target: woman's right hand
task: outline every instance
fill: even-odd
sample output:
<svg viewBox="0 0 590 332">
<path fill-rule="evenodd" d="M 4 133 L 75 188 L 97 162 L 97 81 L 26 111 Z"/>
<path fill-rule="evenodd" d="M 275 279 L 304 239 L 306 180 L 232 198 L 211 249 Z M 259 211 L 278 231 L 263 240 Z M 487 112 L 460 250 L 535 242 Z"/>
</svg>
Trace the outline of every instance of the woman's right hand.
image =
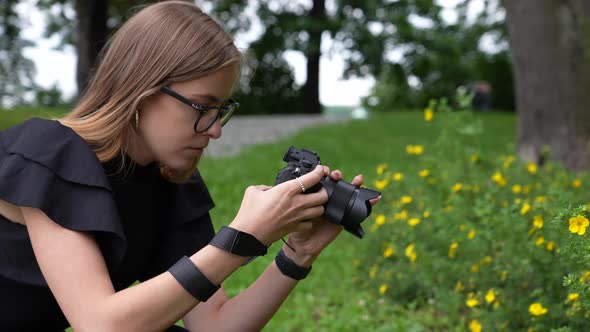
<svg viewBox="0 0 590 332">
<path fill-rule="evenodd" d="M 229 226 L 238 230 L 251 234 L 264 244 L 269 245 L 290 233 L 298 231 L 305 231 L 312 227 L 311 222 L 301 222 L 322 216 L 324 212 L 323 204 L 328 201 L 328 194 L 324 188 L 315 193 L 303 194 L 302 189 L 296 178 L 273 187 L 262 185 L 248 187 L 245 192 L 240 209 L 236 217 Z M 298 178 L 305 188 L 310 188 L 321 181 L 324 176 L 328 175 L 329 169 L 320 165 L 312 171 Z"/>
</svg>

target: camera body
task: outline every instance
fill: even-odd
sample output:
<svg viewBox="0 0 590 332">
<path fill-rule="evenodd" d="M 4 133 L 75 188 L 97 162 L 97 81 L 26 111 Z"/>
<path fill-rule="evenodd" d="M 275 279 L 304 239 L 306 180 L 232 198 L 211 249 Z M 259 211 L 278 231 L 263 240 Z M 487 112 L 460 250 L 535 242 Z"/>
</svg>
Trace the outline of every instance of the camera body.
<svg viewBox="0 0 590 332">
<path fill-rule="evenodd" d="M 305 194 L 319 191 L 322 187 L 325 188 L 328 194 L 328 200 L 324 205 L 325 210 L 324 215 L 330 222 L 340 225 L 347 231 L 360 238 L 364 237 L 364 231 L 360 225 L 371 213 L 371 207 L 370 200 L 379 197 L 381 193 L 371 189 L 363 188 L 359 188 L 345 181 L 335 181 L 328 176 L 324 176 L 320 182 L 312 187 L 306 189 Z M 315 169 L 316 166 L 321 164 L 320 158 L 316 152 L 291 146 L 284 155 L 283 161 L 287 162 L 287 166 L 278 172 L 275 182 L 276 185 L 296 178 L 306 174 Z"/>
</svg>

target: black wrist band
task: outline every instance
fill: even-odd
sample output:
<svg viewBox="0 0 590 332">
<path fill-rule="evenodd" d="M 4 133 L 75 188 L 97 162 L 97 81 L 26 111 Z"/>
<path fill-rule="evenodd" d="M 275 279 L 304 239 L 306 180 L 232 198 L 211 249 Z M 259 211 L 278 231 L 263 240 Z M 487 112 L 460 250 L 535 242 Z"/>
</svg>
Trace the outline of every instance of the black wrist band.
<svg viewBox="0 0 590 332">
<path fill-rule="evenodd" d="M 231 227 L 223 226 L 212 239 L 209 244 L 239 256 L 248 257 L 266 255 L 268 247 L 251 234 L 237 230 Z"/>
<path fill-rule="evenodd" d="M 295 263 L 289 258 L 285 254 L 282 249 L 277 253 L 275 258 L 275 262 L 282 274 L 296 280 L 301 280 L 307 277 L 310 272 L 312 268 L 311 266 L 308 268 L 300 266 Z"/>
<path fill-rule="evenodd" d="M 168 270 L 186 291 L 187 291 L 195 298 L 202 302 L 206 302 L 220 287 L 219 285 L 215 285 L 205 276 L 202 273 L 192 261 L 186 256 L 184 256 Z"/>
</svg>

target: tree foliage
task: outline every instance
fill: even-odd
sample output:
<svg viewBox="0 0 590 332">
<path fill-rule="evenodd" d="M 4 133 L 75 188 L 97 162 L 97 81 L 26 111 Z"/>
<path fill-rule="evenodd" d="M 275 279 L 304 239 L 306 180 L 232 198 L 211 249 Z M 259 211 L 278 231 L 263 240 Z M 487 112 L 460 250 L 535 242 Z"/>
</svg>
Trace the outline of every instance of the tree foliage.
<svg viewBox="0 0 590 332">
<path fill-rule="evenodd" d="M 23 52 L 24 48 L 33 45 L 30 41 L 23 39 L 20 35 L 21 28 L 18 15 L 15 9 L 18 1 L 14 0 L 0 0 L 0 35 L 3 35 L 0 39 L 0 107 L 5 107 L 24 103 L 24 96 L 27 91 L 31 91 L 35 88 L 34 79 L 34 65 L 32 61 L 24 56 Z"/>
<path fill-rule="evenodd" d="M 237 96 L 242 102 L 241 113 L 284 113 L 319 112 L 319 57 L 337 54 L 345 60 L 344 78 L 359 77 L 376 77 L 378 82 L 372 94 L 365 102 L 378 109 L 423 106 L 428 99 L 452 94 L 457 86 L 472 80 L 485 80 L 491 83 L 497 101 L 496 106 L 502 108 L 512 108 L 512 81 L 510 69 L 511 64 L 507 49 L 489 55 L 479 48 L 482 35 L 494 36 L 501 42 L 506 36 L 503 20 L 492 17 L 489 11 L 485 11 L 471 23 L 467 18 L 467 7 L 471 1 L 464 0 L 457 6 L 458 18 L 455 23 L 448 23 L 442 17 L 443 8 L 434 0 L 369 1 L 365 0 L 303 1 L 269 0 L 248 1 L 244 0 L 205 0 L 198 3 L 211 14 L 233 35 L 258 33 L 248 47 L 247 73 L 241 81 Z M 37 0 L 37 5 L 47 13 L 48 23 L 46 36 L 59 35 L 62 39 L 62 45 L 77 43 L 76 7 L 73 0 Z M 128 1 L 104 0 L 108 5 L 108 27 L 111 33 L 134 12 L 133 8 L 152 2 L 143 0 Z M 307 60 L 307 81 L 302 85 L 295 83 L 293 68 L 285 61 L 285 51 L 301 52 Z M 321 39 L 333 39 L 332 48 L 322 55 Z M 398 54 L 397 59 L 392 59 L 392 54 Z"/>
<path fill-rule="evenodd" d="M 421 1 L 397 1 L 383 8 L 377 8 L 375 13 L 366 16 L 377 21 L 382 31 L 395 31 L 391 33 L 378 33 L 384 44 L 383 49 L 368 48 L 354 61 L 349 61 L 348 74 L 362 74 L 369 70 L 379 79 L 371 96 L 365 102 L 376 109 L 381 110 L 399 109 L 401 107 L 419 107 L 426 104 L 429 99 L 440 97 L 449 97 L 453 95 L 457 87 L 475 81 L 486 81 L 490 83 L 495 96 L 495 107 L 502 109 L 513 109 L 511 65 L 508 47 L 499 49 L 495 54 L 487 53 L 481 48 L 482 38 L 486 36 L 501 44 L 506 41 L 506 28 L 500 11 L 494 8 L 488 0 L 485 9 L 470 21 L 468 9 L 470 1 L 464 0 L 456 6 L 457 20 L 449 23 L 443 16 L 443 8 L 433 0 Z M 397 53 L 397 59 L 393 60 L 386 55 L 382 57 L 383 61 L 372 67 L 367 66 L 369 57 L 378 58 L 373 52 Z M 363 38 L 370 39 L 371 35 Z"/>
</svg>

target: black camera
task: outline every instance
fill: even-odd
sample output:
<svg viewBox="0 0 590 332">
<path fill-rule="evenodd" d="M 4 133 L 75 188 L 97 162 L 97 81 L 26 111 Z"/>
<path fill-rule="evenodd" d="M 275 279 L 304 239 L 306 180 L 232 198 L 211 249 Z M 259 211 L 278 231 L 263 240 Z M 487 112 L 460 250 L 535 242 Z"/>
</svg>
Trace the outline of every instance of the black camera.
<svg viewBox="0 0 590 332">
<path fill-rule="evenodd" d="M 360 238 L 364 237 L 364 231 L 360 225 L 370 214 L 372 207 L 369 201 L 380 196 L 380 192 L 370 189 L 357 187 L 344 181 L 335 181 L 328 176 L 324 176 L 320 182 L 312 187 L 305 190 L 305 193 L 311 193 L 319 191 L 322 187 L 326 189 L 329 197 L 324 206 L 325 210 L 324 215 L 329 221 L 341 226 L 347 231 Z M 306 174 L 315 169 L 317 165 L 321 164 L 320 159 L 316 152 L 310 151 L 305 149 L 301 149 L 291 146 L 285 154 L 282 160 L 288 163 L 286 167 L 279 172 L 276 178 L 275 184 L 279 184 L 286 181 L 291 180 Z"/>
</svg>

